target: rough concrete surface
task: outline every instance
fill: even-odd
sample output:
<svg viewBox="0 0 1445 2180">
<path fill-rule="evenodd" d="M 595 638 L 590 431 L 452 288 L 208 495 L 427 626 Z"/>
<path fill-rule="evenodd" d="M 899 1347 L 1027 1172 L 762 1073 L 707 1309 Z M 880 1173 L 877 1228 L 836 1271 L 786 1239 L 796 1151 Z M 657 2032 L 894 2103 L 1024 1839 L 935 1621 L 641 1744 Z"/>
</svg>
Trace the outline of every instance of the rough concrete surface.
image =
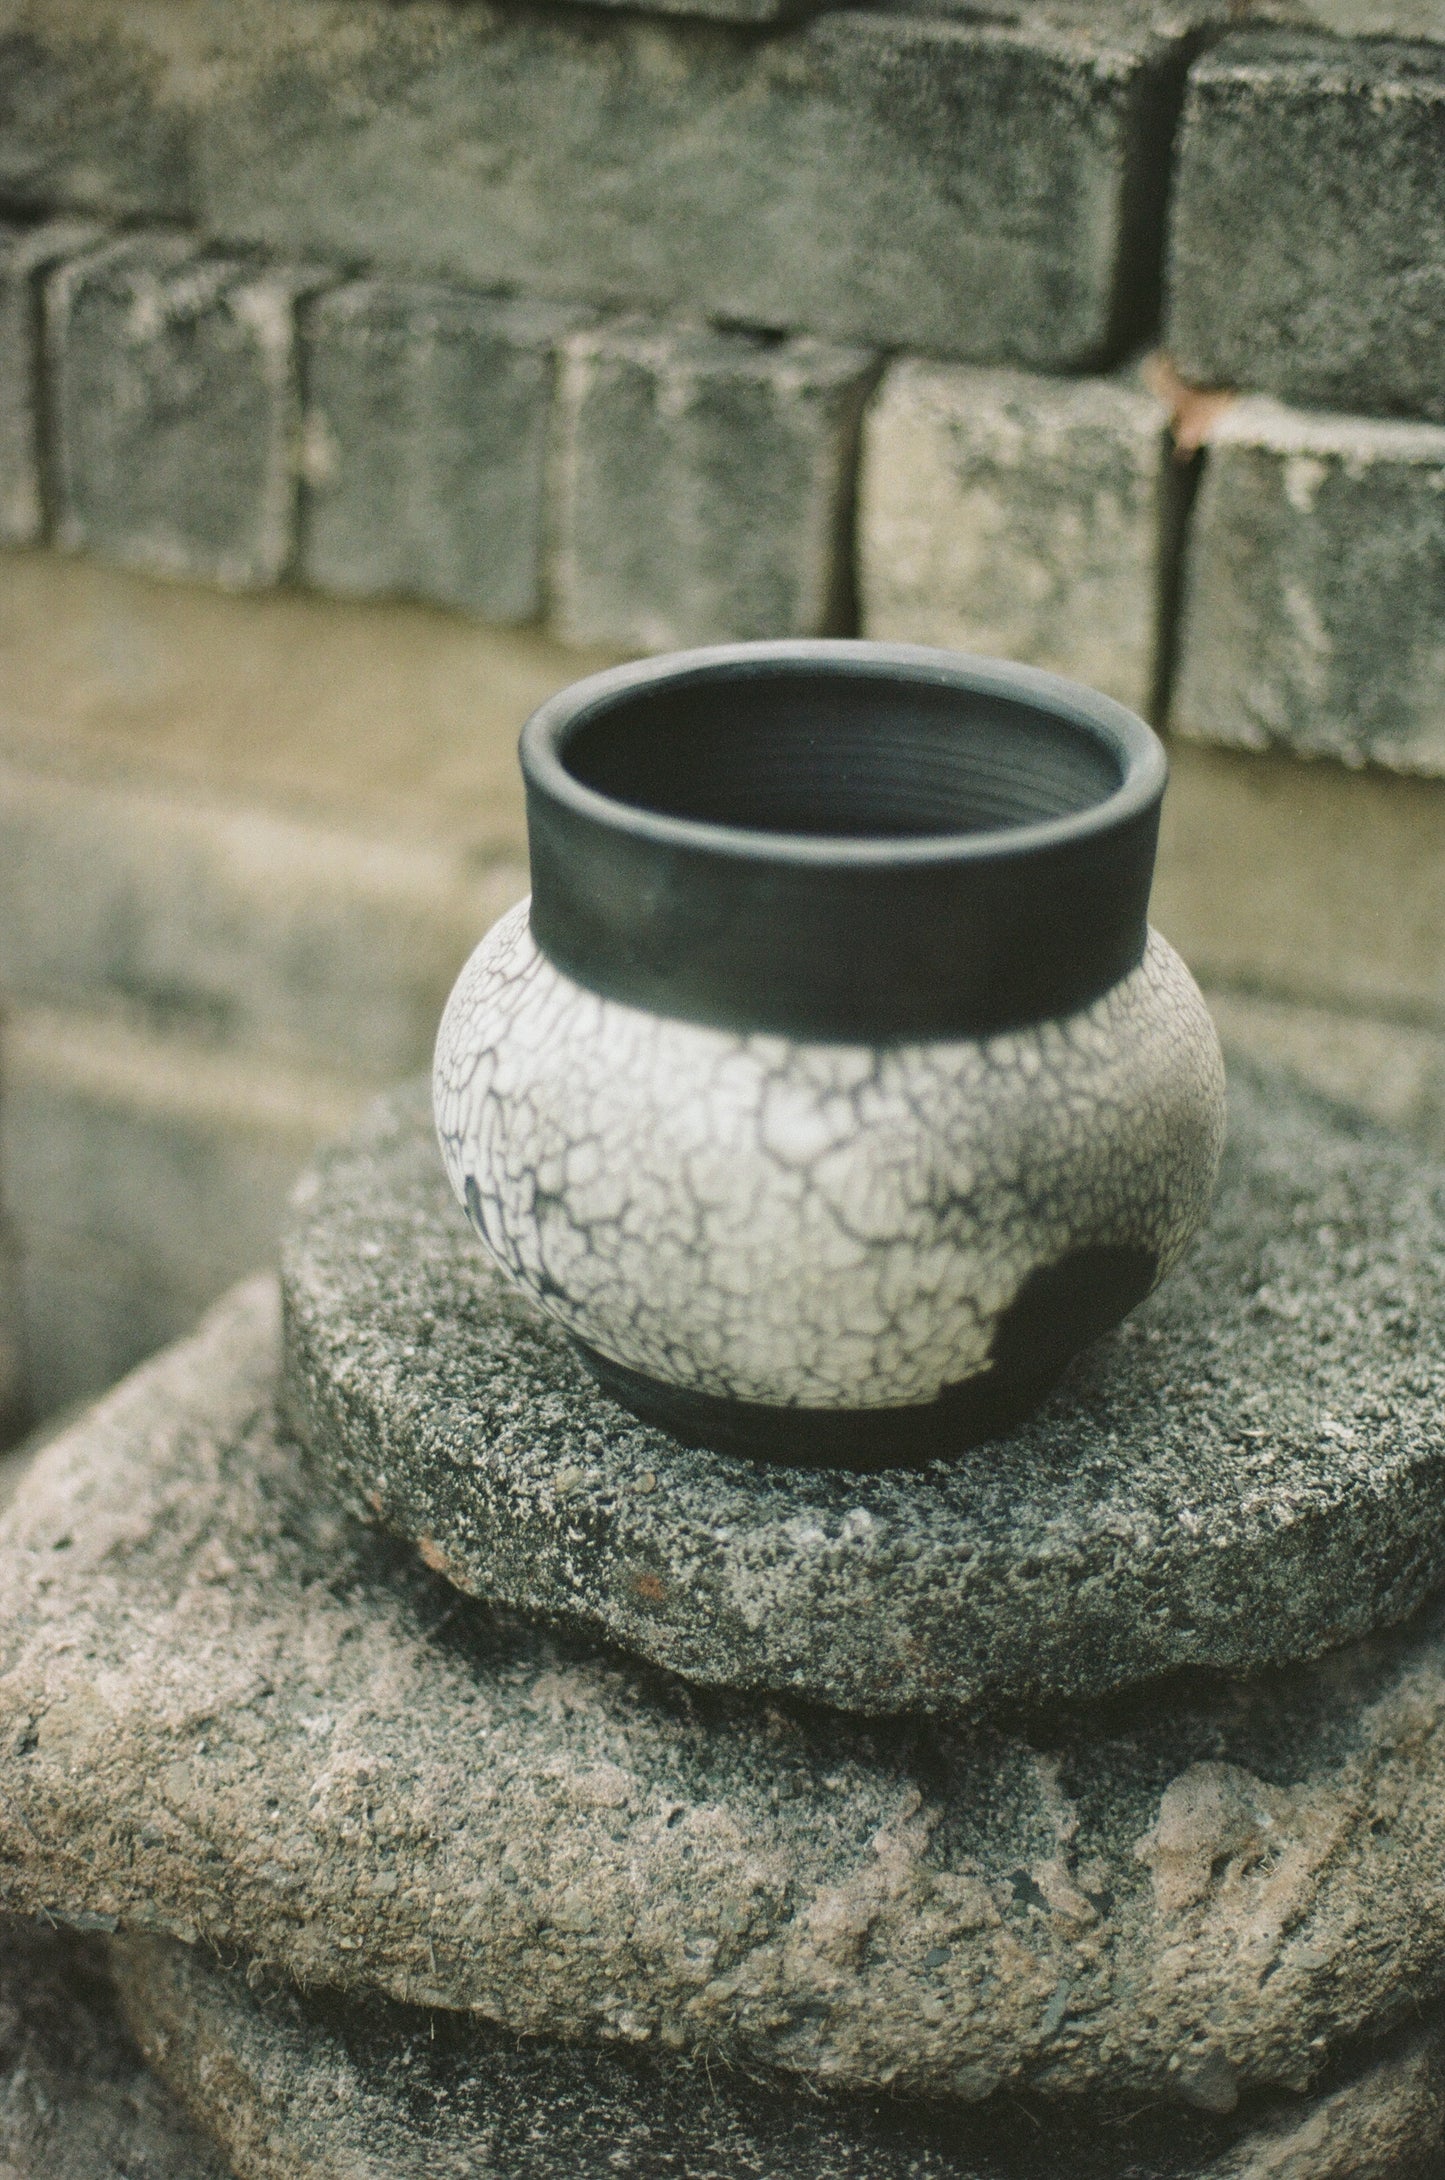
<svg viewBox="0 0 1445 2180">
<path fill-rule="evenodd" d="M 0 1919 L 0 2172 L 6 2180 L 225 2180 L 230 2168 L 148 2071 L 116 2014 L 113 1994 L 94 1946 L 59 1932 Z"/>
<path fill-rule="evenodd" d="M 518 2041 L 490 2027 L 377 2001 L 347 2005 L 322 1995 L 307 1999 L 269 1979 L 222 1968 L 201 1948 L 135 1938 L 112 1941 L 111 1957 L 126 2014 L 147 2056 L 197 2120 L 219 2139 L 239 2180 L 461 2179 L 488 2170 L 515 2180 L 562 2180 L 603 2169 L 655 2180 L 1023 2180 L 1253 2180 L 1424 2180 L 1445 2140 L 1445 2075 L 1438 2027 L 1414 2033 L 1381 2056 L 1372 2053 L 1318 2098 L 1279 2101 L 1225 2118 L 1158 2107 L 1131 2122 L 1096 2110 L 1064 2111 L 999 2099 L 976 2114 L 855 2097 L 825 2099 L 692 2058 L 663 2064 L 610 2050 Z"/>
<path fill-rule="evenodd" d="M 326 277 L 313 269 L 275 267 L 200 249 L 184 234 L 124 238 L 61 266 L 47 281 L 45 338 L 59 543 L 169 575 L 187 575 L 236 587 L 275 582 L 294 555 L 300 401 L 295 328 L 295 300 Z"/>
<path fill-rule="evenodd" d="M 0 544 L 29 544 L 41 538 L 46 518 L 42 452 L 44 436 L 41 408 L 41 280 L 57 261 L 96 242 L 100 231 L 94 224 L 78 220 L 54 220 L 26 226 L 0 222 Z"/>
<path fill-rule="evenodd" d="M 1191 69 L 1172 194 L 1166 339 L 1184 377 L 1204 385 L 1234 385 L 1329 408 L 1445 419 L 1445 53 L 1438 42 L 1350 41 L 1287 30 L 1242 32 L 1206 52 Z"/>
<path fill-rule="evenodd" d="M 556 466 L 555 610 L 560 632 L 570 640 L 660 651 L 713 641 L 825 634 L 841 627 L 847 614 L 850 519 L 859 422 L 875 366 L 867 352 L 802 338 L 777 342 L 745 334 L 626 321 L 577 331 L 565 342 Z"/>
<path fill-rule="evenodd" d="M 1224 1043 L 1235 1051 L 1288 1070 L 1318 1094 L 1360 1110 L 1386 1126 L 1412 1135 L 1438 1156 L 1445 1155 L 1445 1035 L 1438 1029 L 1244 992 L 1210 989 L 1205 996 Z"/>
<path fill-rule="evenodd" d="M 1051 1400 L 1011 1435 L 913 1469 L 857 1475 L 695 1450 L 638 1423 L 601 1391 L 560 1332 L 492 1266 L 446 1189 L 422 1086 L 388 1101 L 302 1185 L 283 1256 L 289 1418 L 360 1512 L 420 1541 L 429 1561 L 469 1592 L 592 1630 L 706 1684 L 783 1689 L 862 1712 L 964 1712 L 982 1700 L 1049 1701 L 1095 1695 L 1187 1664 L 1248 1671 L 1315 1652 L 1408 1613 L 1445 1571 L 1439 1519 L 1445 1492 L 1445 1359 L 1441 1338 L 1445 1170 L 1410 1146 L 1327 1114 L 1276 1077 L 1235 1070 L 1225 1162 L 1213 1211 L 1182 1265 L 1124 1325 L 1080 1359 Z"/>
<path fill-rule="evenodd" d="M 322 589 L 346 595 L 404 594 L 458 607 L 500 623 L 535 620 L 543 607 L 546 465 L 559 337 L 578 315 L 561 307 L 506 301 L 420 284 L 361 280 L 319 296 L 302 314 L 306 404 L 301 575 Z"/>
<path fill-rule="evenodd" d="M 1233 404 L 1214 425 L 1188 538 L 1172 724 L 1181 735 L 1244 747 L 1271 748 L 1440 777 L 1445 768 L 1445 428 L 1294 411 L 1264 397 Z M 1442 73 L 1442 147 L 1445 143 L 1445 78 Z"/>
<path fill-rule="evenodd" d="M 1 1889 L 10 1908 L 80 1914 L 243 1952 L 302 1981 L 488 2015 L 512 2031 L 682 2047 L 848 2087 L 978 2099 L 1000 2087 L 1177 2099 L 1216 2112 L 1265 2087 L 1304 2089 L 1337 2052 L 1412 2015 L 1445 1985 L 1445 1609 L 1309 1667 L 1243 1682 L 1176 1682 L 1130 1703 L 1013 1723 L 875 1725 L 711 1694 L 471 1605 L 412 1556 L 332 1508 L 273 1424 L 275 1290 L 264 1281 L 236 1296 L 199 1334 L 122 1385 L 41 1456 L 0 1524 Z"/>
<path fill-rule="evenodd" d="M 934 644 L 1022 660 L 1094 685 L 1141 712 L 1154 710 L 1164 584 L 1173 558 L 1181 497 L 1162 404 L 1132 377 L 1064 380 L 1017 372 L 983 371 L 910 359 L 893 364 L 869 409 L 865 428 L 858 538 L 863 633 L 871 637 Z"/>
<path fill-rule="evenodd" d="M 1020 6 L 1013 21 L 844 9 L 774 32 L 618 10 L 320 0 L 87 0 L 2 0 L 0 76 L 15 86 L 0 116 L 0 177 L 14 203 L 152 205 L 157 218 L 187 217 L 210 237 L 418 276 L 651 310 L 683 309 L 738 323 L 1056 369 L 1089 367 L 1142 331 L 1165 186 L 1165 142 L 1195 8 Z"/>
</svg>

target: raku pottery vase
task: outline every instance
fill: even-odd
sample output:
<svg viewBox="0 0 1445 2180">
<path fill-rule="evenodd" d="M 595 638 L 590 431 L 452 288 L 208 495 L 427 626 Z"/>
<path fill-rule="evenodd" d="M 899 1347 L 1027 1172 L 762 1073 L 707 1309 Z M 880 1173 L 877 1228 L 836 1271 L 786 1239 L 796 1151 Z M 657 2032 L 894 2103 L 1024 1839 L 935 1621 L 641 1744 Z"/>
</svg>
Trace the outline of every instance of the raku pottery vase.
<svg viewBox="0 0 1445 2180">
<path fill-rule="evenodd" d="M 637 1413 L 693 1441 L 791 1459 L 873 1463 L 925 1457 L 1006 1429 L 1045 1394 L 1080 1348 L 1113 1325 L 1174 1265 L 1206 1210 L 1223 1136 L 1223 1070 L 1213 1026 L 1189 972 L 1145 920 L 1167 762 L 1150 728 L 1104 696 L 1018 666 L 898 644 L 799 641 L 718 647 L 630 665 L 583 680 L 543 705 L 522 732 L 533 892 L 481 941 L 450 996 L 436 1047 L 435 1114 L 449 1180 L 491 1256 L 572 1336 L 608 1390 Z"/>
</svg>

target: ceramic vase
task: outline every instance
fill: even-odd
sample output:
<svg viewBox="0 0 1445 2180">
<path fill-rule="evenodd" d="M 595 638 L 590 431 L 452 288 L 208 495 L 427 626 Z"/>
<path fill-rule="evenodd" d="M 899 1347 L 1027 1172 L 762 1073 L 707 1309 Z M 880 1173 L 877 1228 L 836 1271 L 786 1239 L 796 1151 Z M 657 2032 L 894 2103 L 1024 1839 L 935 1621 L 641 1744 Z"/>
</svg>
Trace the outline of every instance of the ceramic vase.
<svg viewBox="0 0 1445 2180">
<path fill-rule="evenodd" d="M 724 646 L 630 665 L 586 679 L 544 704 L 522 732 L 533 893 L 486 935 L 457 982 L 439 1031 L 434 1078 L 436 1122 L 449 1180 L 489 1253 L 572 1337 L 605 1386 L 637 1414 L 691 1441 L 783 1459 L 867 1464 L 927 1458 L 1005 1431 L 1049 1391 L 1079 1349 L 1114 1325 L 1176 1262 L 1207 1208 L 1223 1136 L 1223 1072 L 1215 1031 L 1188 970 L 1146 922 L 1166 757 L 1147 725 L 1107 698 L 1031 669 L 906 645 L 802 641 Z"/>
</svg>

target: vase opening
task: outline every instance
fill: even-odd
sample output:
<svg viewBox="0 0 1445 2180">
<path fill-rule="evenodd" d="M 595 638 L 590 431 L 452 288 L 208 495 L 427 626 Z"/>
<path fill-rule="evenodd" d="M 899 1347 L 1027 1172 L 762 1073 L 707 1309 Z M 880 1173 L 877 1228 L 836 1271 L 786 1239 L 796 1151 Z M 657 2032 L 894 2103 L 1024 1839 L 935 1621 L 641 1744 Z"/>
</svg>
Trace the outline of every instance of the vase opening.
<svg viewBox="0 0 1445 2180">
<path fill-rule="evenodd" d="M 594 992 L 655 1012 L 735 1030 L 878 1044 L 920 1037 L 983 1034 L 1078 1011 L 1141 961 L 1165 757 L 1149 727 L 1106 697 L 1029 668 L 908 645 L 803 640 L 724 646 L 615 668 L 563 690 L 530 719 L 522 738 L 532 872 L 531 933 L 554 965 Z"/>
<path fill-rule="evenodd" d="M 618 802 L 662 816 L 765 833 L 884 840 L 994 833 L 1059 819 L 1094 808 L 1119 791 L 1125 773 L 1122 754 L 1087 725 L 999 691 L 879 678 L 808 662 L 801 667 L 781 662 L 770 668 L 631 689 L 582 720 L 557 754 L 577 783 Z"/>
</svg>

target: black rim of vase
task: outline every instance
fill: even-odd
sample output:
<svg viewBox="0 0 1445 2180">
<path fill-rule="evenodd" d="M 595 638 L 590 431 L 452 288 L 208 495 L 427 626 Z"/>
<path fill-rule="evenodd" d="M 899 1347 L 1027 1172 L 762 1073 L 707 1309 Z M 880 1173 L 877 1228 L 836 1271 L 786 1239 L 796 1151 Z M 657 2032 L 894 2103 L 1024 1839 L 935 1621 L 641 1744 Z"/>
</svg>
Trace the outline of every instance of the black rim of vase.
<svg viewBox="0 0 1445 2180">
<path fill-rule="evenodd" d="M 1110 989 L 1141 960 L 1167 760 L 1155 733 L 1111 698 L 1033 668 L 917 646 L 841 639 L 722 645 L 633 663 L 580 680 L 542 705 L 521 734 L 532 873 L 531 931 L 543 953 L 581 986 L 649 1012 L 740 1032 L 870 1044 L 991 1034 L 1076 1012 Z"/>
</svg>

